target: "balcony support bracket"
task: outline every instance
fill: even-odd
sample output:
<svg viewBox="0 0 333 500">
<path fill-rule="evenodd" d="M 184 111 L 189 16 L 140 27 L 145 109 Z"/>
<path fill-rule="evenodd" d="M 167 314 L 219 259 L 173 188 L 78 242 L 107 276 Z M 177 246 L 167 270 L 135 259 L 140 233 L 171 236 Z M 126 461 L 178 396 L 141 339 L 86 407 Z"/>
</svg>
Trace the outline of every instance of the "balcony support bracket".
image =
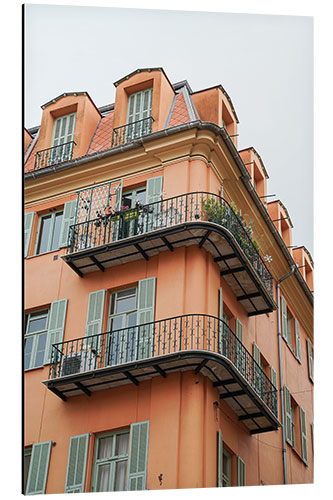
<svg viewBox="0 0 333 500">
<path fill-rule="evenodd" d="M 129 372 L 128 371 L 124 371 L 124 375 L 130 380 L 137 386 L 139 385 L 139 381 Z"/>
<path fill-rule="evenodd" d="M 267 427 L 255 429 L 250 431 L 250 434 L 256 434 L 261 433 L 273 431 L 278 429 L 274 428 L 276 427 L 271 426 L 269 427 Z"/>
<path fill-rule="evenodd" d="M 145 251 L 143 250 L 139 244 L 136 244 L 134 245 L 136 249 L 140 252 L 146 261 L 149 261 L 149 257 Z"/>
<path fill-rule="evenodd" d="M 239 296 L 237 297 L 237 301 L 240 301 L 249 299 L 259 297 L 262 295 L 258 292 L 253 292 L 255 293 L 251 293 L 246 295 Z"/>
<path fill-rule="evenodd" d="M 249 414 L 238 416 L 238 420 L 241 421 L 249 419 L 258 418 L 263 416 L 264 415 L 260 412 L 256 413 Z"/>
<path fill-rule="evenodd" d="M 194 371 L 195 374 L 198 374 L 201 370 L 206 364 L 208 360 L 206 359 L 204 359 L 196 368 Z"/>
<path fill-rule="evenodd" d="M 91 395 L 91 391 L 88 390 L 84 385 L 79 382 L 77 382 L 74 384 L 88 396 L 90 397 Z"/>
<path fill-rule="evenodd" d="M 105 269 L 102 265 L 95 257 L 91 255 L 90 258 L 93 263 L 103 272 L 105 271 Z"/>
<path fill-rule="evenodd" d="M 66 396 L 60 391 L 54 387 L 50 386 L 48 388 L 56 395 L 61 399 L 66 402 L 67 400 Z"/>
<path fill-rule="evenodd" d="M 246 394 L 244 390 L 238 390 L 240 391 L 236 391 L 227 393 L 220 394 L 220 399 L 226 399 L 228 398 L 240 396 Z"/>
<path fill-rule="evenodd" d="M 153 366 L 158 373 L 164 378 L 166 378 L 166 372 L 158 365 L 153 365 Z"/>
<path fill-rule="evenodd" d="M 210 230 L 208 230 L 201 240 L 198 246 L 199 246 L 200 249 L 208 238 L 212 231 Z"/>
<path fill-rule="evenodd" d="M 220 272 L 221 277 L 222 276 L 231 274 L 243 271 L 245 270 L 245 267 L 241 266 L 243 267 L 239 267 L 226 270 Z"/>
<path fill-rule="evenodd" d="M 167 238 L 163 236 L 161 239 L 162 239 L 162 240 L 172 253 L 174 251 L 174 247 L 172 245 L 167 239 Z"/>
</svg>

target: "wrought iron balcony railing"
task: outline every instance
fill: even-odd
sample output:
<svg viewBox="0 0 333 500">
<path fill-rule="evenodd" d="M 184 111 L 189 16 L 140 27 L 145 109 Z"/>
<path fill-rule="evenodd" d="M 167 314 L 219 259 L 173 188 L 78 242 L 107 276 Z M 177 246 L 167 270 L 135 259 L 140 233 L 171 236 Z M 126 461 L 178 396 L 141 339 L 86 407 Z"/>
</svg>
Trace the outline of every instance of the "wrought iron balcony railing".
<svg viewBox="0 0 333 500">
<path fill-rule="evenodd" d="M 74 140 L 66 143 L 62 144 L 46 149 L 37 152 L 35 158 L 34 170 L 36 170 L 52 165 L 65 161 L 71 160 L 73 154 Z"/>
<path fill-rule="evenodd" d="M 112 137 L 111 148 L 128 143 L 134 140 L 149 134 L 152 132 L 152 123 L 153 119 L 150 115 L 150 117 L 130 123 L 120 127 L 114 128 L 112 133 Z"/>
<path fill-rule="evenodd" d="M 269 294 L 273 298 L 273 278 L 265 264 L 247 231 L 229 203 L 218 195 L 202 192 L 194 192 L 173 197 L 145 205 L 139 205 L 135 208 L 116 212 L 77 224 L 71 225 L 69 230 L 68 253 L 73 253 L 110 243 L 121 239 L 149 233 L 153 231 L 165 228 L 170 228 L 178 224 L 199 221 L 207 221 L 212 222 L 229 230 L 237 242 L 259 276 Z"/>
<path fill-rule="evenodd" d="M 277 400 L 277 389 L 251 355 L 225 322 L 213 316 L 201 314 L 189 314 L 165 319 L 64 342 L 53 344 L 49 374 L 49 379 L 57 379 L 72 375 L 87 373 L 102 369 L 149 359 L 159 358 L 159 364 L 162 356 L 191 351 L 219 354 L 231 362 L 233 368 L 260 398 L 276 417 L 278 417 Z"/>
</svg>

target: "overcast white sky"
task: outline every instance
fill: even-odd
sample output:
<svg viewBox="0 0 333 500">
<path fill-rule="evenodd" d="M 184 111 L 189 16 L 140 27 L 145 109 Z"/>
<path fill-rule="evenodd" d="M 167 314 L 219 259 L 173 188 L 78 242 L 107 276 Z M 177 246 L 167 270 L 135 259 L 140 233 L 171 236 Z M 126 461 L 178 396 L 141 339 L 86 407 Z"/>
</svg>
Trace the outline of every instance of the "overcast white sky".
<svg viewBox="0 0 333 500">
<path fill-rule="evenodd" d="M 268 191 L 282 201 L 287 208 L 293 224 L 293 244 L 306 246 L 313 256 L 313 21 L 311 17 L 200 12 L 41 5 L 27 4 L 25 8 L 25 127 L 40 125 L 42 104 L 66 91 L 87 91 L 97 106 L 114 102 L 115 90 L 113 83 L 123 76 L 140 67 L 163 67 L 172 83 L 186 79 L 194 91 L 221 84 L 230 95 L 239 118 L 239 150 L 253 145 L 262 158 L 269 176 Z"/>
</svg>

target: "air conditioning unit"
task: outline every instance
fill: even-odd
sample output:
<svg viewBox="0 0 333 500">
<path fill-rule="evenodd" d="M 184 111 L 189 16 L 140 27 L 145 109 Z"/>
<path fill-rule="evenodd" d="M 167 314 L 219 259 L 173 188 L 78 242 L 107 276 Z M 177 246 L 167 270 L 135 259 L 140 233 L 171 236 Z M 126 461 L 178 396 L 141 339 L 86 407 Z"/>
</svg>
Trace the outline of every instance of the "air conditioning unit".
<svg viewBox="0 0 333 500">
<path fill-rule="evenodd" d="M 61 375 L 63 376 L 77 374 L 93 370 L 96 368 L 96 351 L 92 350 L 89 346 L 83 346 L 82 350 L 78 352 L 70 354 L 64 356 L 61 362 Z"/>
</svg>

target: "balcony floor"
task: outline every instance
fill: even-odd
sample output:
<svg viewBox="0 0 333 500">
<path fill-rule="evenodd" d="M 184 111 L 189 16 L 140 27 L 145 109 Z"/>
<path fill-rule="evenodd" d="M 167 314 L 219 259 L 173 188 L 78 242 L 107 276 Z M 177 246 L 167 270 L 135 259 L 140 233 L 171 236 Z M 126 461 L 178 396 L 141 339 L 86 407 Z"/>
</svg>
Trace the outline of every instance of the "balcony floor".
<svg viewBox="0 0 333 500">
<path fill-rule="evenodd" d="M 43 382 L 52 392 L 65 401 L 71 397 L 84 394 L 90 396 L 97 391 L 132 383 L 138 386 L 142 381 L 149 380 L 155 376 L 162 376 L 166 378 L 170 372 L 192 370 L 196 373 L 200 372 L 211 380 L 213 384 L 219 391 L 221 400 L 225 400 L 237 416 L 249 430 L 251 434 L 267 432 L 277 429 L 280 424 L 277 418 L 233 364 L 225 357 L 219 354 L 200 350 L 189 350 L 185 352 L 178 352 L 115 366 L 110 366 L 73 375 L 64 376 L 60 378 L 47 380 Z"/>
<path fill-rule="evenodd" d="M 276 304 L 266 289 L 261 279 L 254 268 L 248 260 L 232 234 L 225 228 L 212 222 L 204 221 L 194 222 L 190 221 L 167 228 L 155 230 L 145 234 L 126 238 L 107 244 L 90 248 L 63 256 L 64 261 L 81 277 L 90 272 L 103 271 L 107 268 L 141 259 L 148 260 L 163 251 L 173 251 L 176 247 L 196 245 L 210 252 L 220 268 L 221 274 L 230 286 L 237 298 L 243 305 L 249 316 L 259 314 L 272 312 L 276 308 Z"/>
</svg>

